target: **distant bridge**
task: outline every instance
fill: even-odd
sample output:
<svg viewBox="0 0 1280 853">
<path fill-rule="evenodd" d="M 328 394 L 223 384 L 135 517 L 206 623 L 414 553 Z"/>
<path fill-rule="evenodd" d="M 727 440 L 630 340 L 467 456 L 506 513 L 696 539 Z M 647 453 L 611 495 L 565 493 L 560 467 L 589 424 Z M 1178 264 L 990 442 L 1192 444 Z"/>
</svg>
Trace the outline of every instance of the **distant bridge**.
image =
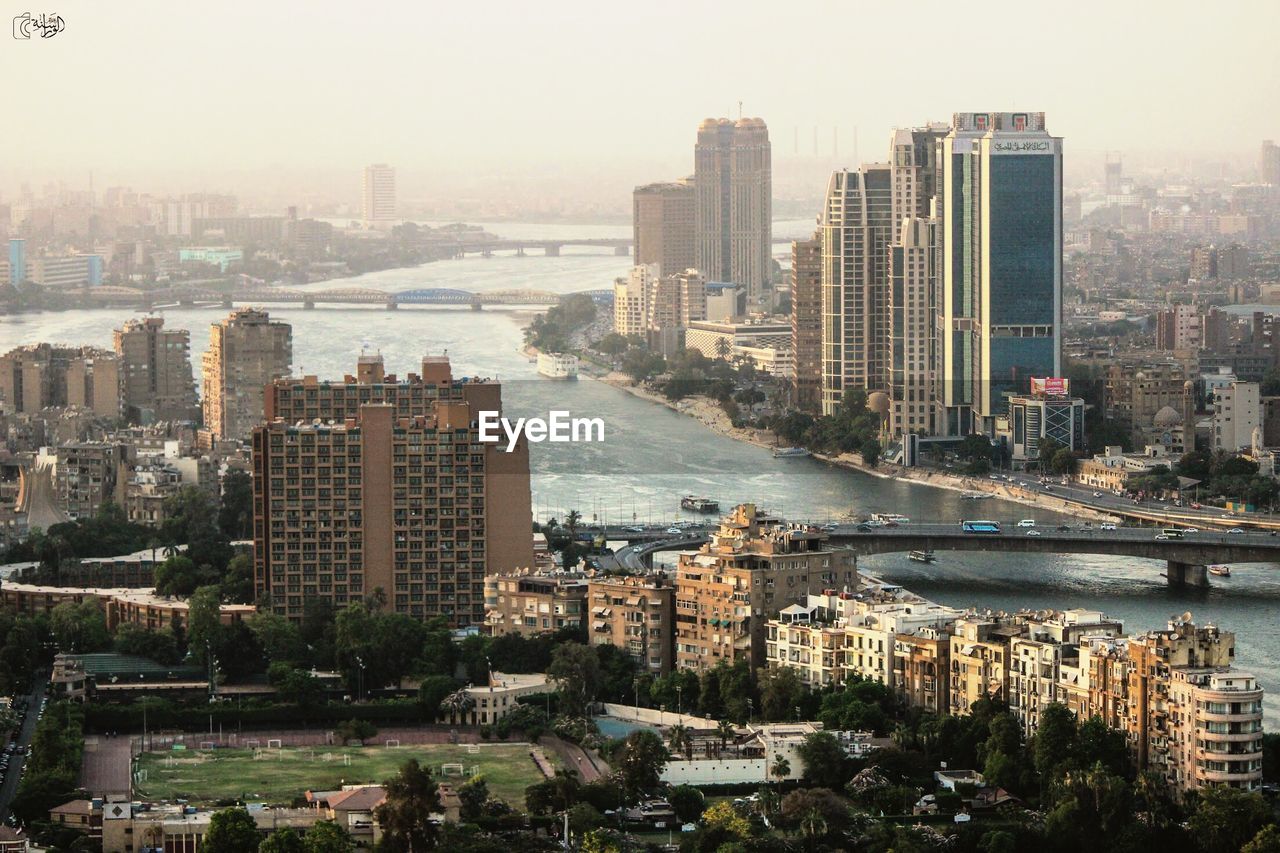
<svg viewBox="0 0 1280 853">
<path fill-rule="evenodd" d="M 151 308 L 179 305 L 190 307 L 230 307 L 235 304 L 300 304 L 307 310 L 323 304 L 342 305 L 380 305 L 393 310 L 402 305 L 437 306 L 469 306 L 475 311 L 487 306 L 520 305 L 555 305 L 572 295 L 526 289 L 475 292 L 446 288 L 431 288 L 392 292 L 368 288 L 339 288 L 317 291 L 262 285 L 242 285 L 219 289 L 178 285 L 164 290 L 132 292 L 132 300 Z M 599 304 L 612 302 L 612 291 L 583 291 Z M 115 291 L 104 295 L 111 304 L 129 300 L 130 294 Z M 92 302 L 97 294 L 91 290 L 87 298 Z"/>
<path fill-rule="evenodd" d="M 440 253 L 455 258 L 477 253 L 487 257 L 498 251 L 515 251 L 517 256 L 525 256 L 528 251 L 541 251 L 545 256 L 558 257 L 565 246 L 593 247 L 611 248 L 616 256 L 628 256 L 634 253 L 634 240 L 629 238 L 532 239 L 482 238 L 470 239 L 433 236 L 423 242 Z M 789 245 L 795 238 L 787 237 L 772 237 L 771 242 L 775 245 Z"/>
<path fill-rule="evenodd" d="M 1123 527 L 1108 531 L 1076 524 L 1063 531 L 1051 524 L 1034 528 L 1021 528 L 1005 525 L 999 534 L 964 533 L 958 524 L 906 524 L 894 528 L 880 527 L 863 530 L 856 524 L 843 524 L 827 531 L 829 545 L 851 549 L 858 557 L 914 551 L 978 551 L 996 553 L 1104 554 L 1165 561 L 1167 565 L 1166 579 L 1170 585 L 1208 586 L 1207 565 L 1218 563 L 1280 563 L 1280 536 L 1262 532 L 1230 533 L 1204 531 L 1185 534 L 1183 538 L 1157 539 L 1159 528 Z M 698 529 L 685 530 L 679 536 L 662 530 L 610 526 L 605 533 L 608 538 L 628 540 L 629 545 L 616 553 L 620 562 L 632 569 L 651 564 L 653 554 L 662 551 L 694 549 L 706 539 Z"/>
</svg>

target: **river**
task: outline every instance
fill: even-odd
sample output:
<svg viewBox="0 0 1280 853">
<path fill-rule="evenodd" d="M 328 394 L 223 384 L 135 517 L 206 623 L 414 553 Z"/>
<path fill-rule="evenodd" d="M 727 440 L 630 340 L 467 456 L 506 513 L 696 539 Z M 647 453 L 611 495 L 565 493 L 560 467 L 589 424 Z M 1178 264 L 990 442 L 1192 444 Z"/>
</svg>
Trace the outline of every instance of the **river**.
<svg viewBox="0 0 1280 853">
<path fill-rule="evenodd" d="M 534 444 L 531 456 L 534 509 L 540 521 L 575 507 L 587 518 L 619 522 L 671 519 L 679 515 L 679 497 L 689 493 L 713 497 L 724 506 L 751 500 L 782 516 L 818 520 L 881 511 L 897 512 L 918 520 L 955 520 L 976 514 L 1008 522 L 1027 517 L 1053 522 L 1062 516 L 998 500 L 964 501 L 954 492 L 874 477 L 805 459 L 775 460 L 768 451 L 716 435 L 689 418 L 595 381 L 555 382 L 539 378 L 520 350 L 522 325 L 528 322 L 529 310 L 487 308 L 482 311 L 405 307 L 393 312 L 369 307 L 319 307 L 310 311 L 295 307 L 270 308 L 272 316 L 292 323 L 296 372 L 336 378 L 351 371 L 364 345 L 381 351 L 390 372 L 412 371 L 423 354 L 449 353 L 456 375 L 481 375 L 502 379 L 507 416 L 544 416 L 552 408 L 604 419 L 606 441 L 596 444 Z M 1273 565 L 1243 565 L 1207 590 L 1170 590 L 1161 576 L 1162 562 L 1091 555 L 1007 555 L 996 553 L 942 553 L 930 567 L 909 562 L 903 554 L 862 559 L 860 567 L 948 605 L 999 608 L 1093 608 L 1119 618 L 1134 632 L 1163 627 L 1170 616 L 1186 611 L 1237 633 L 1237 665 L 1256 674 L 1268 692 L 1265 704 L 1268 721 L 1280 719 L 1280 634 L 1273 627 L 1280 610 L 1280 571 Z M 438 262 L 411 269 L 387 270 L 341 281 L 341 285 L 390 290 L 441 286 L 476 291 L 522 288 L 568 292 L 604 287 L 627 270 L 629 261 L 595 249 L 566 247 L 561 257 L 499 255 Z M 111 346 L 111 330 L 136 313 L 119 310 L 85 310 L 0 316 L 0 350 L 39 341 Z M 208 345 L 207 327 L 224 313 L 207 309 L 164 310 L 167 325 L 191 329 L 193 366 Z M 588 237 L 581 226 L 487 224 L 495 234 L 533 238 Z M 588 236 L 622 236 L 629 228 L 599 225 Z M 794 222 L 778 233 L 802 233 L 808 222 Z"/>
</svg>

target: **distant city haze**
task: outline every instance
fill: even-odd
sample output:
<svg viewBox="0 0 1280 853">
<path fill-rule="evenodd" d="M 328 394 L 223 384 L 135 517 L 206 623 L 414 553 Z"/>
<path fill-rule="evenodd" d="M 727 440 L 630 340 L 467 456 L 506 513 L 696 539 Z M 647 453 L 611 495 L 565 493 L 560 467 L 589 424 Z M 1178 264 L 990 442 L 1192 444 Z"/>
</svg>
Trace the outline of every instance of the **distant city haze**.
<svg viewBox="0 0 1280 853">
<path fill-rule="evenodd" d="M 627 215 L 633 185 L 692 173 L 694 132 L 705 117 L 756 115 L 768 122 L 774 150 L 775 198 L 820 199 L 828 169 L 883 157 L 891 131 L 968 110 L 1037 110 L 1051 116 L 1051 132 L 1069 139 L 1065 160 L 1068 183 L 1100 176 L 1104 151 L 1124 151 L 1129 173 L 1143 168 L 1248 178 L 1262 138 L 1280 138 L 1280 116 L 1264 95 L 1280 91 L 1280 5 L 1266 2 L 1191 3 L 986 4 L 980 12 L 953 6 L 883 2 L 654 2 L 627 5 L 578 2 L 460 4 L 246 3 L 211 4 L 64 2 L 57 7 L 66 29 L 49 40 L 4 40 L 0 63 L 8 102 L 0 190 L 11 199 L 22 182 L 62 181 L 78 187 L 126 184 L 148 191 L 227 190 L 267 209 L 280 203 L 361 205 L 361 170 L 370 163 L 392 163 L 408 210 L 418 200 L 562 197 L 575 211 Z"/>
</svg>

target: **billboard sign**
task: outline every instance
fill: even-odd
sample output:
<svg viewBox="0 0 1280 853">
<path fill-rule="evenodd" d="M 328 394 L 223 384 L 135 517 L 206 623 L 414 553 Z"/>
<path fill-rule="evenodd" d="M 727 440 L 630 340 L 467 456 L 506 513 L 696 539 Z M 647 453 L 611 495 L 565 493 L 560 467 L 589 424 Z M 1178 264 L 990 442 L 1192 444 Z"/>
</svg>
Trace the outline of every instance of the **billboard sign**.
<svg viewBox="0 0 1280 853">
<path fill-rule="evenodd" d="M 1031 378 L 1031 391 L 1033 396 L 1051 396 L 1058 397 L 1067 396 L 1069 392 L 1069 380 L 1065 378 Z"/>
</svg>

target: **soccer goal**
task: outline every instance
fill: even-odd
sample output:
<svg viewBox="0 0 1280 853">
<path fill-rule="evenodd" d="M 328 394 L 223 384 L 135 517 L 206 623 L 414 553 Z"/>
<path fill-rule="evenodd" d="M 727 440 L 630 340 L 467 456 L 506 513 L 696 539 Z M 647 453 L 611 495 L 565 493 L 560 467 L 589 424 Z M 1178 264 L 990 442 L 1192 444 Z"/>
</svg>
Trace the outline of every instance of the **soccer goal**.
<svg viewBox="0 0 1280 853">
<path fill-rule="evenodd" d="M 270 748 L 278 749 L 282 748 L 282 739 L 275 738 L 277 739 L 268 739 L 267 745 L 269 749 Z"/>
<path fill-rule="evenodd" d="M 443 763 L 440 768 L 440 773 L 442 777 L 448 777 L 453 776 L 464 777 L 467 775 L 465 765 L 461 763 Z"/>
<path fill-rule="evenodd" d="M 479 754 L 480 750 L 480 745 L 472 743 L 473 744 L 466 744 L 465 746 L 467 754 Z"/>
<path fill-rule="evenodd" d="M 260 740 L 256 738 L 245 739 L 244 747 L 248 749 L 256 749 L 260 748 Z"/>
<path fill-rule="evenodd" d="M 199 748 L 203 751 L 212 751 L 217 746 L 216 742 L 212 741 L 202 741 Z"/>
<path fill-rule="evenodd" d="M 400 739 L 387 739 L 385 742 L 385 748 L 399 748 L 401 744 Z"/>
</svg>

